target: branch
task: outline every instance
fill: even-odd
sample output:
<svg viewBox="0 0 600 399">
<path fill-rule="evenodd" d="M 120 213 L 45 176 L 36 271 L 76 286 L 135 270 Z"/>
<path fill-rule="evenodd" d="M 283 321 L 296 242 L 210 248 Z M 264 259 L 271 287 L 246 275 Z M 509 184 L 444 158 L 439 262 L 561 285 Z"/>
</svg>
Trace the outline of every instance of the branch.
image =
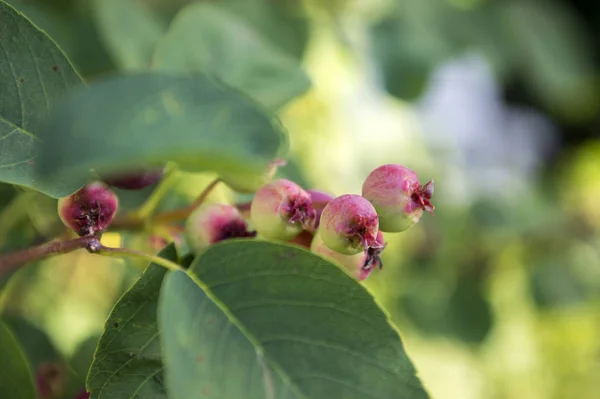
<svg viewBox="0 0 600 399">
<path fill-rule="evenodd" d="M 21 266 L 32 261 L 44 258 L 52 255 L 69 253 L 78 249 L 87 248 L 94 249 L 95 246 L 99 244 L 98 238 L 93 236 L 87 236 L 71 240 L 63 241 L 54 241 L 35 247 L 30 248 L 0 256 L 0 276 L 14 268 Z"/>
<path fill-rule="evenodd" d="M 111 248 L 101 245 L 95 253 L 101 255 L 121 257 L 123 256 L 134 257 L 145 259 L 151 262 L 162 266 L 169 270 L 184 270 L 181 266 L 176 263 L 164 258 L 131 249 L 125 248 Z"/>
</svg>

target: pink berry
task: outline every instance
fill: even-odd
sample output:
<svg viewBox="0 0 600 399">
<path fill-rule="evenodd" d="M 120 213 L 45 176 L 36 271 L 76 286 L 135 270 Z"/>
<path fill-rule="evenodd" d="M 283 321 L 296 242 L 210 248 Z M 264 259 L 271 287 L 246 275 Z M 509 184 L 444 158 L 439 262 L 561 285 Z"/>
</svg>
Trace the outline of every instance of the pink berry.
<svg viewBox="0 0 600 399">
<path fill-rule="evenodd" d="M 35 376 L 37 392 L 40 399 L 50 399 L 59 397 L 63 395 L 65 390 L 68 376 L 66 367 L 59 363 L 42 363 L 36 368 Z"/>
<path fill-rule="evenodd" d="M 337 252 L 347 255 L 353 255 L 362 252 L 367 252 L 371 247 L 380 248 L 384 245 L 377 242 L 377 238 L 378 228 L 379 227 L 378 216 L 373 206 L 366 199 L 359 195 L 347 194 L 336 198 L 329 202 L 323 210 L 321 217 L 319 231 L 324 243 L 331 249 Z"/>
<path fill-rule="evenodd" d="M 249 231 L 247 223 L 242 217 L 238 210 L 233 206 L 225 204 L 203 204 L 195 210 L 189 217 L 186 222 L 185 230 L 187 243 L 194 252 L 198 252 L 212 244 L 231 238 L 255 237 L 256 233 Z"/>
<path fill-rule="evenodd" d="M 388 164 L 379 167 L 372 171 L 366 179 L 362 188 L 362 195 L 372 203 L 379 216 L 380 229 L 385 232 L 401 232 L 419 222 L 424 210 L 433 214 L 434 207 L 430 200 L 433 196 L 434 188 L 433 180 L 421 187 L 416 173 L 401 165 L 395 164 Z"/>
<path fill-rule="evenodd" d="M 315 209 L 316 213 L 316 217 L 315 221 L 314 226 L 309 227 L 309 231 L 313 233 L 315 232 L 319 225 L 322 212 L 325 207 L 330 201 L 334 199 L 334 196 L 324 192 L 316 190 L 307 190 L 311 197 L 313 209 Z"/>
<path fill-rule="evenodd" d="M 294 238 L 304 230 L 315 223 L 316 213 L 312 206 L 311 196 L 296 183 L 285 179 L 279 179 L 261 187 L 256 193 L 250 206 L 250 218 L 257 233 L 267 239 L 288 241 Z"/>
<path fill-rule="evenodd" d="M 104 184 L 100 182 L 92 182 L 83 187 L 78 191 L 70 196 L 59 199 L 58 204 L 58 212 L 61 219 L 64 224 L 75 231 L 78 235 L 83 236 L 93 235 L 98 232 L 102 231 L 110 225 L 118 207 L 118 196 Z"/>
<path fill-rule="evenodd" d="M 159 168 L 143 169 L 136 171 L 132 171 L 122 174 L 116 174 L 104 177 L 101 179 L 107 184 L 125 190 L 139 190 L 156 183 L 163 177 L 164 167 Z"/>
<path fill-rule="evenodd" d="M 286 161 L 279 159 L 275 159 L 268 164 L 266 170 L 262 174 L 255 176 L 243 176 L 223 174 L 220 175 L 220 179 L 229 187 L 233 190 L 239 193 L 244 193 L 248 194 L 253 193 L 262 186 L 272 181 L 279 167 L 286 166 Z"/>
<path fill-rule="evenodd" d="M 89 399 L 91 394 L 89 393 L 84 389 L 78 393 L 73 399 Z"/>
<path fill-rule="evenodd" d="M 363 281 L 369 276 L 371 272 L 377 268 L 381 269 L 382 265 L 380 256 L 383 248 L 376 248 L 370 247 L 367 253 L 362 252 L 352 255 L 344 255 L 329 248 L 323 241 L 321 235 L 317 232 L 313 239 L 310 249 L 312 252 L 320 255 L 326 259 L 340 265 L 352 275 L 359 280 Z M 384 245 L 383 235 L 379 231 L 377 239 L 380 244 Z"/>
</svg>

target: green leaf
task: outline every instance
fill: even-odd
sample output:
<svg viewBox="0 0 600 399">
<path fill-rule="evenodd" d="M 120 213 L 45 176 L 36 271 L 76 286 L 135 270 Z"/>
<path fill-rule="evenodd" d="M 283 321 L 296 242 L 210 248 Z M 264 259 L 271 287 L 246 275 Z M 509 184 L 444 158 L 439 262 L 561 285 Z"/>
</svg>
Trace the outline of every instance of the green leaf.
<svg viewBox="0 0 600 399">
<path fill-rule="evenodd" d="M 82 84 L 82 80 L 64 54 L 48 36 L 37 28 L 26 18 L 4 2 L 0 0 L 0 91 L 2 98 L 0 105 L 0 181 L 29 187 L 58 198 L 73 191 L 78 187 L 59 180 L 51 183 L 40 181 L 34 172 L 41 145 L 36 129 L 40 116 L 44 115 L 60 98 L 72 88 Z"/>
<path fill-rule="evenodd" d="M 177 72 L 201 72 L 209 74 L 246 93 L 270 109 L 277 110 L 310 87 L 310 83 L 298 60 L 282 52 L 242 19 L 215 6 L 209 4 L 197 3 L 184 8 L 175 19 L 169 31 L 159 44 L 152 64 L 156 69 Z"/>
<path fill-rule="evenodd" d="M 282 0 L 275 2 L 271 0 L 223 0 L 216 3 L 219 7 L 238 16 L 252 26 L 266 38 L 272 42 L 281 50 L 298 59 L 302 58 L 309 39 L 309 22 L 302 2 L 295 0 Z"/>
<path fill-rule="evenodd" d="M 52 179 L 60 178 L 72 181 L 84 178 L 91 169 L 103 174 L 136 167 L 142 164 L 162 164 L 167 161 L 177 162 L 185 171 L 211 171 L 252 175 L 262 171 L 272 159 L 277 156 L 286 138 L 279 125 L 254 102 L 235 90 L 202 76 L 177 76 L 160 73 L 141 73 L 114 77 L 72 92 L 57 106 L 46 120 L 40 134 L 45 143 L 37 167 L 42 177 Z"/>
<path fill-rule="evenodd" d="M 165 272 L 165 268 L 152 263 L 134 284 L 120 299 L 116 304 L 106 322 L 104 331 L 100 339 L 87 380 L 87 388 L 91 395 L 91 399 L 109 398 L 116 399 L 136 397 L 152 399 L 167 398 L 162 381 L 162 363 L 156 316 L 158 296 Z M 174 245 L 170 244 L 158 256 L 175 261 L 177 257 Z"/>
<path fill-rule="evenodd" d="M 161 19 L 149 6 L 146 2 L 134 0 L 95 0 L 93 3 L 97 25 L 102 39 L 113 57 L 122 69 L 143 69 L 148 67 L 156 44 L 166 31 L 168 26 L 167 21 Z"/>
<path fill-rule="evenodd" d="M 36 394 L 33 382 L 33 378 L 26 359 L 16 339 L 6 325 L 0 320 L 0 397 L 14 399 L 36 399 Z"/>
<path fill-rule="evenodd" d="M 171 272 L 164 282 L 159 302 L 158 317 L 166 369 L 166 383 L 170 398 L 177 399 L 204 396 L 235 399 L 274 398 L 331 398 L 417 399 L 428 397 L 415 374 L 415 370 L 405 352 L 399 334 L 365 288 L 335 265 L 307 251 L 293 246 L 257 241 L 228 241 L 210 247 L 191 265 L 190 272 L 198 286 L 181 272 Z"/>
</svg>

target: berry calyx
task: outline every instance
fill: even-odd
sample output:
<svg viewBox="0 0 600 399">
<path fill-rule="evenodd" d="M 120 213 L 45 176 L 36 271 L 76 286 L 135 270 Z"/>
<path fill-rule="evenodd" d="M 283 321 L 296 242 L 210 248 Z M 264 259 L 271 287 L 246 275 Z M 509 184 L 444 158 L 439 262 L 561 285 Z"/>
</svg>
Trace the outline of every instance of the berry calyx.
<svg viewBox="0 0 600 399">
<path fill-rule="evenodd" d="M 248 177 L 249 176 L 241 176 L 225 174 L 221 174 L 220 178 L 228 187 L 237 192 L 247 194 L 253 193 L 262 186 L 272 181 L 279 167 L 285 166 L 287 163 L 285 160 L 275 159 L 268 164 L 264 172 L 260 175 Z"/>
<path fill-rule="evenodd" d="M 372 203 L 379 216 L 379 228 L 385 232 L 401 232 L 418 223 L 424 210 L 432 214 L 435 208 L 431 202 L 434 190 L 433 180 L 421 186 L 416 173 L 402 165 L 394 164 L 387 164 L 379 167 L 372 171 L 363 183 L 362 195 Z"/>
<path fill-rule="evenodd" d="M 319 230 L 324 243 L 331 249 L 340 253 L 348 255 L 353 255 L 362 252 L 368 253 L 369 248 L 380 248 L 384 245 L 377 241 L 378 228 L 379 228 L 378 216 L 374 207 L 366 199 L 359 195 L 350 194 L 346 194 L 331 200 L 323 210 L 321 217 Z"/>
<path fill-rule="evenodd" d="M 285 179 L 279 179 L 261 187 L 256 193 L 252 201 L 250 209 L 250 218 L 258 234 L 268 239 L 288 241 L 296 237 L 305 229 L 313 225 L 316 217 L 316 213 L 312 206 L 311 196 L 296 183 Z"/>
<path fill-rule="evenodd" d="M 380 257 L 384 247 L 385 246 L 382 233 L 378 233 L 377 239 L 383 246 L 379 248 L 370 247 L 367 253 L 362 252 L 352 255 L 348 255 L 342 254 L 331 249 L 325 244 L 318 230 L 314 237 L 310 247 L 311 252 L 318 254 L 328 260 L 341 266 L 360 281 L 364 281 L 376 268 L 382 269 L 382 262 Z"/>
<path fill-rule="evenodd" d="M 126 190 L 139 190 L 156 183 L 162 178 L 164 171 L 164 167 L 158 168 L 142 169 L 135 171 L 130 171 L 126 173 L 110 175 L 102 178 L 105 183 L 111 186 Z"/>
<path fill-rule="evenodd" d="M 118 197 L 111 189 L 101 182 L 93 182 L 84 186 L 78 191 L 70 196 L 59 199 L 58 204 L 58 211 L 60 218 L 65 225 L 73 230 L 80 236 L 86 236 L 93 235 L 104 230 L 110 225 L 118 207 Z"/>
<path fill-rule="evenodd" d="M 248 230 L 248 225 L 239 212 L 234 206 L 223 204 L 203 204 L 195 210 L 189 217 L 186 222 L 185 229 L 186 240 L 189 246 L 194 252 L 198 252 L 212 244 L 228 239 L 235 238 L 255 237 L 256 233 Z"/>
</svg>

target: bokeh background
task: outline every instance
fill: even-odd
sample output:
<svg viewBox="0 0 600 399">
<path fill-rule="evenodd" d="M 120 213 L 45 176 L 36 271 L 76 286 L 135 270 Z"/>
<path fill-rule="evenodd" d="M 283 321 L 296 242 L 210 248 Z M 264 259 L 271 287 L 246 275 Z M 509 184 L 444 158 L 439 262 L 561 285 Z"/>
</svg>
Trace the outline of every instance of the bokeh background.
<svg viewBox="0 0 600 399">
<path fill-rule="evenodd" d="M 214 4 L 229 3 L 282 51 L 301 59 L 312 81 L 312 89 L 285 107 L 279 115 L 290 134 L 290 163 L 281 173 L 306 186 L 337 194 L 360 193 L 362 182 L 372 169 L 384 163 L 401 163 L 416 171 L 424 183 L 434 178 L 436 215 L 425 215 L 419 225 L 401 234 L 388 234 L 383 271 L 373 274 L 366 283 L 401 330 L 407 350 L 433 399 L 592 399 L 600 396 L 600 99 L 599 80 L 600 2 L 538 0 L 212 0 Z M 51 359 L 67 359 L 74 386 L 81 386 L 103 323 L 115 301 L 139 273 L 144 263 L 98 257 L 79 252 L 29 265 L 1 282 L 0 306 L 36 365 Z M 179 9 L 191 0 L 9 0 L 58 42 L 85 78 L 91 81 L 112 73 L 146 68 L 154 47 Z M 63 232 L 56 214 L 56 201 L 35 193 L 1 185 L 0 190 L 0 252 L 45 241 Z M 214 176 L 178 173 L 161 208 L 172 209 L 192 200 Z M 152 251 L 150 237 L 112 232 L 103 238 L 107 245 L 127 245 Z M 151 192 L 151 188 L 139 193 L 120 192 L 124 211 L 135 208 Z M 210 201 L 234 201 L 236 195 L 221 186 Z"/>
</svg>

